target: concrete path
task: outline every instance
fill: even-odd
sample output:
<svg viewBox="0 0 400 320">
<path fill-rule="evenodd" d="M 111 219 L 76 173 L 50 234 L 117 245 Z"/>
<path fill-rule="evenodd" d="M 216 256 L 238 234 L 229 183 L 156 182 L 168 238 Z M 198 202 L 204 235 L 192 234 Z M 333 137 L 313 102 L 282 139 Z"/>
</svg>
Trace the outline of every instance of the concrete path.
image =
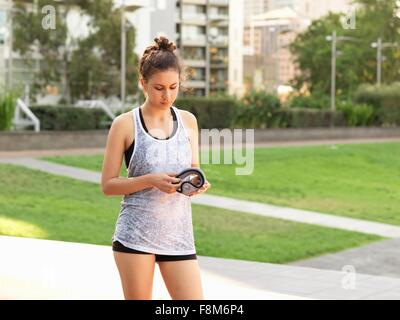
<svg viewBox="0 0 400 320">
<path fill-rule="evenodd" d="M 307 259 L 289 263 L 289 265 L 310 267 L 314 268 L 332 270 L 338 270 L 344 265 L 352 265 L 360 272 L 370 274 L 396 278 L 400 278 L 400 238 L 381 241 L 355 248 L 349 249 L 336 253 L 323 255 L 315 258 Z"/>
<path fill-rule="evenodd" d="M 111 299 L 124 299 L 118 271 L 116 267 L 110 246 L 104 246 L 57 241 L 0 236 L 0 255 L 2 259 L 0 266 L 0 299 Z M 327 299 L 400 299 L 400 280 L 357 273 L 353 274 L 339 270 L 330 271 L 276 264 L 198 256 L 204 293 L 206 300 L 224 299 L 233 300 L 241 299 L 270 300 Z M 162 278 L 157 264 L 154 275 L 153 300 L 171 300 Z"/>
<path fill-rule="evenodd" d="M 58 241 L 43 240 L 17 237 L 0 236 L 0 255 L 2 259 L 0 266 L 0 299 L 124 299 L 118 271 L 115 264 L 111 247 L 105 246 Z M 235 275 L 235 267 L 230 267 L 230 261 L 216 258 L 199 257 L 199 262 L 204 292 L 206 299 L 254 299 L 271 300 L 302 299 L 295 295 L 275 293 L 264 288 L 257 287 L 243 283 L 239 273 Z M 167 300 L 171 299 L 163 281 L 158 265 L 156 265 L 153 288 L 153 300 Z M 233 273 L 233 277 L 225 276 L 218 267 L 222 265 Z"/>
<path fill-rule="evenodd" d="M 344 217 L 297 209 L 281 207 L 260 203 L 206 194 L 192 197 L 192 203 L 211 206 L 231 210 L 250 213 L 298 222 L 305 223 L 351 231 L 361 232 L 391 238 L 400 237 L 400 227 L 381 223 Z M 58 164 L 33 158 L 23 157 L 15 158 L 0 158 L 0 163 L 7 163 L 24 166 L 29 168 L 43 171 L 57 175 L 60 175 L 98 184 L 101 180 L 101 173 L 79 168 L 68 166 Z"/>
</svg>

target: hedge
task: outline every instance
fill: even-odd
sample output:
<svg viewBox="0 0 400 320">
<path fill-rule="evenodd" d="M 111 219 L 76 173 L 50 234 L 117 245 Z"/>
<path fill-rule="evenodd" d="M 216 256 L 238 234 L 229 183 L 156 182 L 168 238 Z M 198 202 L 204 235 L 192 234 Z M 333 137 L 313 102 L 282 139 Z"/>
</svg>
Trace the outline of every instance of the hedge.
<svg viewBox="0 0 400 320">
<path fill-rule="evenodd" d="M 388 85 L 380 85 L 382 86 L 364 84 L 359 87 L 356 91 L 354 95 L 354 100 L 359 103 L 365 103 L 373 106 L 377 115 L 379 122 L 378 124 L 384 126 L 393 126 L 400 125 L 400 82 L 398 82 Z"/>
<path fill-rule="evenodd" d="M 35 115 L 39 118 L 41 125 L 41 130 L 84 130 L 107 129 L 109 125 L 108 124 L 111 120 L 104 112 L 102 109 L 98 108 L 89 109 L 80 107 L 66 106 L 55 106 L 37 105 L 30 108 Z"/>
</svg>

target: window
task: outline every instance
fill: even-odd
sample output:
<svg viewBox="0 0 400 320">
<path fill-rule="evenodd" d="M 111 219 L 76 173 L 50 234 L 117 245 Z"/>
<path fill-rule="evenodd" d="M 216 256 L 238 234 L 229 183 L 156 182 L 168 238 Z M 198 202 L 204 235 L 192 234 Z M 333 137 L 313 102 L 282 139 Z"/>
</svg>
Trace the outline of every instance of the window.
<svg viewBox="0 0 400 320">
<path fill-rule="evenodd" d="M 205 48 L 203 47 L 185 47 L 183 51 L 184 53 L 183 55 L 184 59 L 195 60 L 204 60 L 205 58 Z"/>
</svg>

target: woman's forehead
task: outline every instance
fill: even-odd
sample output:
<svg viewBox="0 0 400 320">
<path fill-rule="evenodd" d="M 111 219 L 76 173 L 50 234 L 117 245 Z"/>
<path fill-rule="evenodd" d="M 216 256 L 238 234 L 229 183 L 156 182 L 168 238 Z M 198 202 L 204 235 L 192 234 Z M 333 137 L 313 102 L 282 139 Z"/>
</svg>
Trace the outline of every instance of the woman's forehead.
<svg viewBox="0 0 400 320">
<path fill-rule="evenodd" d="M 150 79 L 151 84 L 156 84 L 160 85 L 167 86 L 175 84 L 179 82 L 179 74 L 174 70 L 170 70 L 166 71 L 160 71 L 154 74 L 153 75 Z"/>
</svg>

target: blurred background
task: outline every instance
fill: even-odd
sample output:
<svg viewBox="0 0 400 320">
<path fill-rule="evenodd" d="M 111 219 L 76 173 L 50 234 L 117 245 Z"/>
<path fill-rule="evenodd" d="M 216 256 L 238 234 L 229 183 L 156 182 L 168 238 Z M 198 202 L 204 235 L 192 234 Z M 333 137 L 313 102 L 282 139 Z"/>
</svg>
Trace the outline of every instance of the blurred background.
<svg viewBox="0 0 400 320">
<path fill-rule="evenodd" d="M 163 35 L 175 42 L 186 69 L 179 97 L 183 99 L 180 106 L 200 115 L 201 110 L 212 104 L 214 120 L 200 117 L 201 127 L 237 127 L 270 128 L 344 126 L 397 126 L 400 121 L 399 103 L 400 55 L 399 39 L 400 17 L 400 2 L 395 0 L 382 1 L 378 0 L 263 0 L 235 1 L 223 0 L 59 1 L 22 1 L 0 0 L 0 77 L 1 115 L 0 126 L 2 130 L 51 129 L 52 106 L 59 106 L 59 114 L 73 114 L 79 108 L 91 109 L 91 117 L 97 119 L 78 126 L 82 129 L 108 128 L 115 115 L 142 103 L 144 99 L 138 80 L 138 62 L 144 50 L 156 36 Z M 58 128 L 71 129 L 68 116 L 60 117 Z"/>
</svg>

